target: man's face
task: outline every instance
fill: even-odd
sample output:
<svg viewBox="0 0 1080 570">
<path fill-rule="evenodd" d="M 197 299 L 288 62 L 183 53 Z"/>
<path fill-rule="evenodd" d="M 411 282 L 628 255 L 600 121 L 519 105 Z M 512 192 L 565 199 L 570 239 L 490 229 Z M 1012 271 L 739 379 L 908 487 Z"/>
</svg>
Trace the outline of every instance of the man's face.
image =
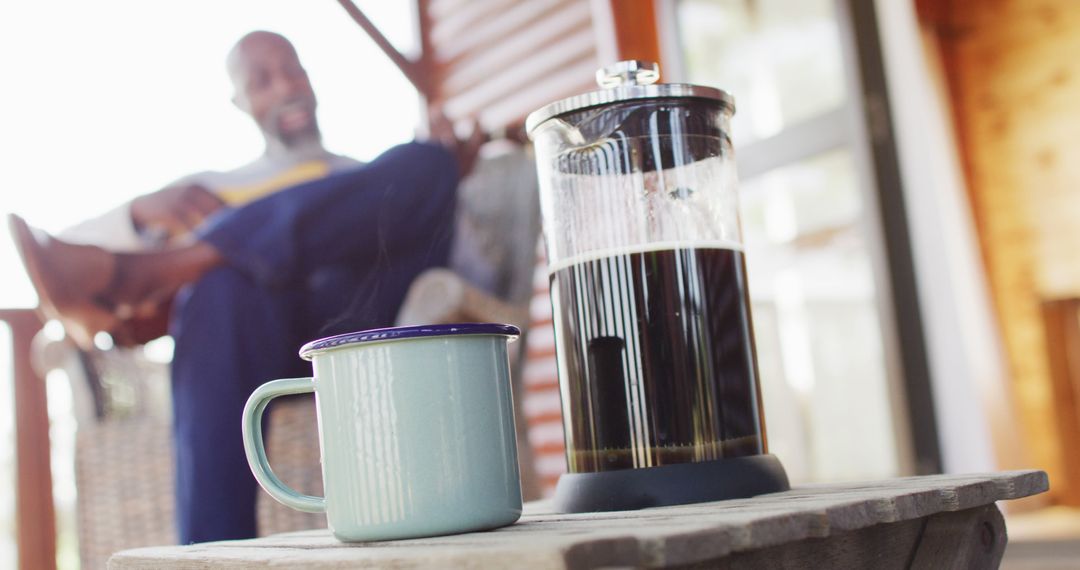
<svg viewBox="0 0 1080 570">
<path fill-rule="evenodd" d="M 267 34 L 247 37 L 238 47 L 230 62 L 230 69 L 236 92 L 234 103 L 252 117 L 267 137 L 276 139 L 288 146 L 299 142 L 319 138 L 319 131 L 315 115 L 316 99 L 306 72 L 302 66 L 292 45 L 279 36 Z"/>
</svg>

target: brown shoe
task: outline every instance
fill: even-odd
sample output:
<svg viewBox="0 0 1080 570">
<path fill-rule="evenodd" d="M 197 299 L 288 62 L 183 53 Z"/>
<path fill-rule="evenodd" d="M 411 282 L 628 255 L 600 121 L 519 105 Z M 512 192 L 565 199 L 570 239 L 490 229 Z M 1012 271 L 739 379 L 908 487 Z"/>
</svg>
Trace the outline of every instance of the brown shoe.
<svg viewBox="0 0 1080 570">
<path fill-rule="evenodd" d="M 36 232 L 19 216 L 10 213 L 8 220 L 11 233 L 17 249 L 39 298 L 39 309 L 46 317 L 58 319 L 64 324 L 66 332 L 83 348 L 92 348 L 94 334 L 115 328 L 120 320 L 96 299 L 108 290 L 112 283 L 116 269 L 116 256 L 97 246 L 72 244 L 58 240 L 42 232 Z"/>
</svg>

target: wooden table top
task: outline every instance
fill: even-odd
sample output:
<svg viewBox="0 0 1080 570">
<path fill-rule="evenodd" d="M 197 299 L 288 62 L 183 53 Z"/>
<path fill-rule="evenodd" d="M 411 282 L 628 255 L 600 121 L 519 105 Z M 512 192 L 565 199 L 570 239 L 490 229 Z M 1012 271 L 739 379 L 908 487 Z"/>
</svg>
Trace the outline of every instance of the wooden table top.
<svg viewBox="0 0 1080 570">
<path fill-rule="evenodd" d="M 682 565 L 712 560 L 734 553 L 777 546 L 809 538 L 824 538 L 877 525 L 919 519 L 938 513 L 967 510 L 1005 500 L 1021 498 L 1047 491 L 1049 481 L 1043 471 L 1015 471 L 984 474 L 922 476 L 871 482 L 800 486 L 790 491 L 746 499 L 620 512 L 577 514 L 553 514 L 548 502 L 529 503 L 519 523 L 493 531 L 432 538 L 358 544 L 338 543 L 327 530 L 296 532 L 256 539 L 177 546 L 142 548 L 119 552 L 109 560 L 110 569 L 227 567 L 232 568 L 261 568 L 267 566 L 318 568 L 357 568 L 380 567 L 405 568 L 472 568 L 503 567 L 526 568 L 568 568 L 610 566 L 636 567 Z"/>
</svg>

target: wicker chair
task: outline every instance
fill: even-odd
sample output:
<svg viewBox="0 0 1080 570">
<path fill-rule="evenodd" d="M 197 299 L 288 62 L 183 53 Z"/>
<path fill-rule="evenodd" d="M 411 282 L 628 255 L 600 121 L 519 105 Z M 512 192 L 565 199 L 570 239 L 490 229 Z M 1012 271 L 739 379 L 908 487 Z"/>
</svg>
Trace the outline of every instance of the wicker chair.
<svg viewBox="0 0 1080 570">
<path fill-rule="evenodd" d="M 66 342 L 42 335 L 35 339 L 34 362 L 40 372 L 63 368 L 71 380 L 78 423 L 75 458 L 79 547 L 83 570 L 104 569 L 107 558 L 115 551 L 135 547 L 175 543 L 173 454 L 167 364 L 149 359 L 141 348 L 81 353 Z M 457 233 L 450 270 L 432 270 L 420 276 L 410 288 L 397 324 L 474 321 L 507 322 L 526 330 L 535 249 L 539 226 L 535 173 L 530 155 L 519 148 L 483 158 L 459 190 Z M 267 451 L 276 473 L 289 485 L 307 494 L 322 494 L 322 486 L 314 400 L 309 396 L 278 401 L 271 409 Z M 260 492 L 257 505 L 259 535 L 325 527 L 325 517 L 287 509 Z M 517 400 L 518 436 L 525 497 L 537 496 L 530 450 L 525 437 L 524 418 Z M 520 396 L 520 365 L 525 343 L 521 342 L 513 353 L 515 392 Z"/>
</svg>

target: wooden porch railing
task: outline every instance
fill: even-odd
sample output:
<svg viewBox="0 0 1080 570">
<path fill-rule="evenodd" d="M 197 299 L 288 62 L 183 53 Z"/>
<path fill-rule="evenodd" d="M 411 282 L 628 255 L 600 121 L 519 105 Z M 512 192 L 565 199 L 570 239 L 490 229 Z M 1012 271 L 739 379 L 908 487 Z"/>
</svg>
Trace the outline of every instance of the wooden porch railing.
<svg viewBox="0 0 1080 570">
<path fill-rule="evenodd" d="M 0 309 L 0 319 L 10 326 L 12 337 L 16 454 L 16 527 L 19 568 L 23 570 L 52 570 L 56 568 L 56 534 L 50 458 L 49 423 L 44 380 L 32 369 L 30 362 L 31 341 L 43 324 L 33 309 Z"/>
</svg>

